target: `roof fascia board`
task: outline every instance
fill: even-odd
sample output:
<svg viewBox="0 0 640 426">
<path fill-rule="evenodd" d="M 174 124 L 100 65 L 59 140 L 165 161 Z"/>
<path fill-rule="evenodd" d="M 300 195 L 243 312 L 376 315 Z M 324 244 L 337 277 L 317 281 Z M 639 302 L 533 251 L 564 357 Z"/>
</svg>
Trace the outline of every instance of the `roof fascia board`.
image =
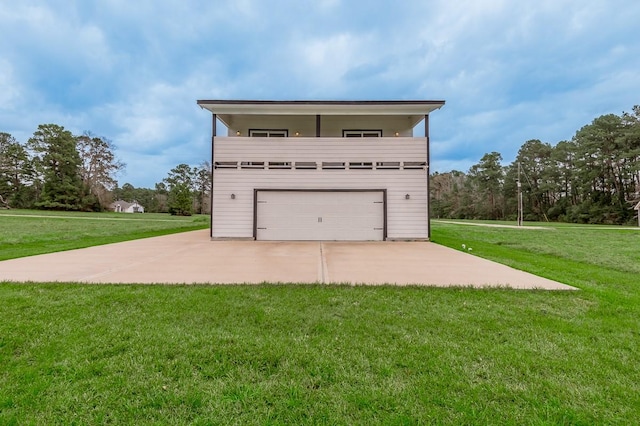
<svg viewBox="0 0 640 426">
<path fill-rule="evenodd" d="M 424 115 L 442 107 L 445 102 L 441 101 L 234 101 L 212 100 L 197 100 L 198 105 L 216 114 L 279 115 L 313 115 L 317 114 L 324 115 Z"/>
</svg>

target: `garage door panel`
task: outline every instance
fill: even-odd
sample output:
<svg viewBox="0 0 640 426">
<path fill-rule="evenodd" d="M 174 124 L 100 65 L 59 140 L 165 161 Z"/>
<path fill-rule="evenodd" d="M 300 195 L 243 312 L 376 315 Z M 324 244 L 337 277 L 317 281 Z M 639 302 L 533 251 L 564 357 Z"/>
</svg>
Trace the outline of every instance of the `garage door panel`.
<svg viewBox="0 0 640 426">
<path fill-rule="evenodd" d="M 355 191 L 351 192 L 321 191 L 257 191 L 256 236 L 258 240 L 384 240 L 384 191 Z"/>
</svg>

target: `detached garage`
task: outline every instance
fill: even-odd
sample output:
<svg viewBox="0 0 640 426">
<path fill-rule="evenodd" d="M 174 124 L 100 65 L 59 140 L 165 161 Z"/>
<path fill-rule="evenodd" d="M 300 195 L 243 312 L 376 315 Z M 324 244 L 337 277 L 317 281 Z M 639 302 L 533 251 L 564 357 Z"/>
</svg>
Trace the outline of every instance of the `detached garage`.
<svg viewBox="0 0 640 426">
<path fill-rule="evenodd" d="M 319 190 L 315 191 L 297 190 L 256 190 L 256 205 L 255 236 L 257 240 L 303 240 L 314 241 L 319 240 L 342 241 L 381 241 L 385 239 L 385 190 Z"/>
<path fill-rule="evenodd" d="M 428 240 L 430 236 L 429 211 L 429 114 L 443 106 L 445 101 L 269 101 L 199 100 L 198 104 L 212 113 L 212 196 L 211 239 L 370 241 L 395 240 Z M 414 128 L 422 123 L 425 136 L 414 136 Z M 218 135 L 218 127 L 226 128 Z"/>
</svg>

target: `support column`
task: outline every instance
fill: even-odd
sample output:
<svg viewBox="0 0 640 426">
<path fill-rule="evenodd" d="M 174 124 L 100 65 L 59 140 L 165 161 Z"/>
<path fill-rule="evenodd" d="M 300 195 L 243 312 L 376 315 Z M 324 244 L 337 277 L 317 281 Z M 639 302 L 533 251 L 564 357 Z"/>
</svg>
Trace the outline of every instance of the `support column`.
<svg viewBox="0 0 640 426">
<path fill-rule="evenodd" d="M 321 117 L 320 115 L 316 115 L 316 137 L 320 137 L 321 135 Z"/>
<path fill-rule="evenodd" d="M 212 126 L 211 149 L 211 171 L 210 204 L 210 238 L 213 238 L 213 216 L 214 212 L 213 199 L 214 191 L 213 193 L 214 185 L 214 178 L 215 162 L 214 152 L 215 138 L 217 134 L 217 116 L 214 112 L 212 115 Z"/>
<path fill-rule="evenodd" d="M 429 126 L 429 115 L 425 115 L 424 124 L 424 132 L 426 140 L 426 158 L 427 180 L 427 236 L 430 241 L 431 239 L 431 214 L 430 185 L 430 149 Z"/>
</svg>

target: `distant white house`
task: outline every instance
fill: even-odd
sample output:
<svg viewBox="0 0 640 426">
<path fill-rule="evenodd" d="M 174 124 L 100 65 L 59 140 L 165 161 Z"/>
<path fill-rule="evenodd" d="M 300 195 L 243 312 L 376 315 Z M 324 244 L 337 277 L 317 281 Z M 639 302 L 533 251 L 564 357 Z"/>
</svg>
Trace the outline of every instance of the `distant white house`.
<svg viewBox="0 0 640 426">
<path fill-rule="evenodd" d="M 428 240 L 430 236 L 429 207 L 429 114 L 443 106 L 445 101 L 293 101 L 199 100 L 198 105 L 212 113 L 212 200 L 211 239 L 299 240 Z M 421 122 L 425 134 L 414 135 L 414 129 Z M 225 124 L 226 132 L 217 133 L 217 121 Z"/>
<path fill-rule="evenodd" d="M 110 204 L 109 208 L 115 212 L 126 213 L 144 213 L 144 207 L 136 201 L 130 203 L 122 200 L 118 200 Z"/>
</svg>

